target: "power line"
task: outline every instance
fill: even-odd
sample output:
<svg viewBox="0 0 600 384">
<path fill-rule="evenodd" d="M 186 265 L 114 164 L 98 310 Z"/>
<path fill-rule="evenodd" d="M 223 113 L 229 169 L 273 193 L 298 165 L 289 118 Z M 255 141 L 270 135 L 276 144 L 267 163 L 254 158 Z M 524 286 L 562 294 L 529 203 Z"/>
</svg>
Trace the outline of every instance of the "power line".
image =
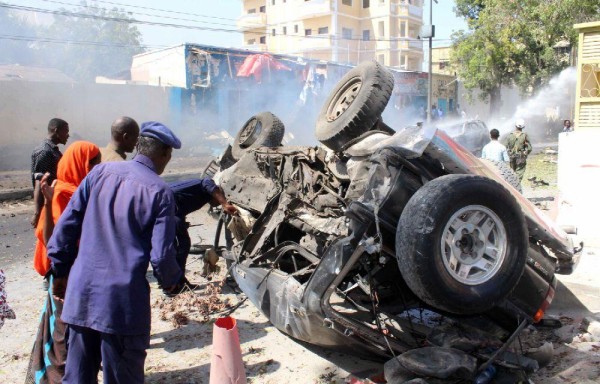
<svg viewBox="0 0 600 384">
<path fill-rule="evenodd" d="M 219 23 L 200 21 L 196 19 L 183 18 L 168 16 L 156 14 L 136 12 L 134 14 L 144 16 L 155 17 L 165 19 L 184 21 L 196 22 L 200 22 L 215 25 L 226 26 L 231 27 L 235 25 Z M 43 2 L 65 5 L 101 10 L 108 10 L 105 8 L 91 5 L 70 3 L 61 1 L 49 0 L 42 0 Z M 134 12 L 131 12 L 125 9 L 121 10 L 128 14 L 133 14 Z M 204 16 L 198 15 L 196 16 L 209 18 L 211 16 Z M 197 15 L 195 14 L 186 14 L 189 15 Z M 139 7 L 142 8 L 148 8 L 146 7 Z M 119 5 L 125 5 L 124 3 Z M 118 4 L 117 2 L 113 4 Z M 149 9 L 154 9 L 153 7 Z"/>
<path fill-rule="evenodd" d="M 22 41 L 35 42 L 54 43 L 69 44 L 82 45 L 103 46 L 107 47 L 136 48 L 166 48 L 169 46 L 157 45 L 141 45 L 121 43 L 93 41 L 73 40 L 44 37 L 25 36 L 11 35 L 0 35 L 0 39 L 5 40 Z"/>
<path fill-rule="evenodd" d="M 55 10 L 4 3 L 0 3 L 0 7 L 24 11 L 45 13 L 62 16 L 72 17 L 76 17 L 126 23 L 131 24 L 136 24 L 165 27 L 184 29 L 200 30 L 216 32 L 239 33 L 245 33 L 237 30 L 199 26 L 157 22 L 136 19 L 97 15 L 75 12 L 59 10 Z M 280 34 L 276 33 L 275 35 L 269 34 L 272 36 L 282 36 L 312 39 L 330 39 L 341 41 L 364 41 L 359 38 L 345 38 L 334 35 L 296 35 Z M 378 39 L 373 39 L 367 40 L 373 42 L 385 42 L 406 41 L 423 42 L 423 40 L 414 39 L 403 37 L 398 38 Z M 255 32 L 247 31 L 247 33 L 263 36 L 269 35 L 268 31 L 260 32 Z M 450 39 L 433 39 L 437 41 L 448 40 Z"/>
</svg>

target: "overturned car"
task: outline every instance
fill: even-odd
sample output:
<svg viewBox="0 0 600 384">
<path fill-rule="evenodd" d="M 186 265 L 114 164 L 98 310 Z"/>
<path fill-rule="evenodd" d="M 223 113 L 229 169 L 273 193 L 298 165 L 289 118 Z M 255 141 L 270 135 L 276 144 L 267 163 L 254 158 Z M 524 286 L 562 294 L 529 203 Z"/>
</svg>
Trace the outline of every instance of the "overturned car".
<svg viewBox="0 0 600 384">
<path fill-rule="evenodd" d="M 393 76 L 377 63 L 364 63 L 350 71 L 339 83 L 322 109 L 315 133 L 324 146 L 310 147 L 279 146 L 284 124 L 268 112 L 250 118 L 221 162 L 221 169 L 215 176 L 230 201 L 244 209 L 247 229 L 237 233 L 237 241 L 226 255 L 231 262 L 231 272 L 240 288 L 278 329 L 298 340 L 372 357 L 391 357 L 424 346 L 450 347 L 469 352 L 480 363 L 489 364 L 493 359 L 510 368 L 532 366 L 526 357 L 510 358 L 505 349 L 524 326 L 540 320 L 553 297 L 557 281 L 555 273 L 569 274 L 575 268 L 580 252 L 566 233 L 559 229 L 518 192 L 511 170 L 482 161 L 435 126 L 408 126 L 394 130 L 382 123 L 381 116 L 393 89 Z M 456 335 L 471 335 L 468 342 Z"/>
</svg>

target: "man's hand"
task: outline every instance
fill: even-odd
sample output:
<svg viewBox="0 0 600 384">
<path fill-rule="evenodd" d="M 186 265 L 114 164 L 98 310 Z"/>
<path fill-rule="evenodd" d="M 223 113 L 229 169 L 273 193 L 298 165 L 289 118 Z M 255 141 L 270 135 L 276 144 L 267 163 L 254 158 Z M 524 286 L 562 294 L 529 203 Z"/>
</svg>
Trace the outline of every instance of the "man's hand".
<svg viewBox="0 0 600 384">
<path fill-rule="evenodd" d="M 222 204 L 223 210 L 226 213 L 232 216 L 237 216 L 239 213 L 238 209 L 232 204 L 228 202 L 226 202 Z"/>
<path fill-rule="evenodd" d="M 31 226 L 34 228 L 36 228 L 39 221 L 40 216 L 40 212 L 38 211 L 36 211 L 33 215 L 30 221 Z"/>
<path fill-rule="evenodd" d="M 40 182 L 40 190 L 43 196 L 44 196 L 45 204 L 51 204 L 57 180 L 54 180 L 51 185 L 47 183 L 50 177 L 50 173 L 46 173 L 42 178 Z"/>
<path fill-rule="evenodd" d="M 68 278 L 56 278 L 56 276 L 53 280 L 52 290 L 54 298 L 63 303 L 65 295 L 66 291 Z"/>
</svg>

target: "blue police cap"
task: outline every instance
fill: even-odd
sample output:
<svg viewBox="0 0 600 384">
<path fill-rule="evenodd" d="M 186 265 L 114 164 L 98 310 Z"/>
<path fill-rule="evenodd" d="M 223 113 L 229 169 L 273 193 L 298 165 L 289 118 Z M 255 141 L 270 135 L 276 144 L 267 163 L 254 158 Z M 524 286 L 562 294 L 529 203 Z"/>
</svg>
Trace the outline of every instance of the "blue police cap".
<svg viewBox="0 0 600 384">
<path fill-rule="evenodd" d="M 154 121 L 150 121 L 148 122 L 143 122 L 141 125 L 140 136 L 144 137 L 148 137 L 156 139 L 160 141 L 164 144 L 169 146 L 175 149 L 181 149 L 181 142 L 177 136 L 167 127 L 161 123 Z"/>
</svg>

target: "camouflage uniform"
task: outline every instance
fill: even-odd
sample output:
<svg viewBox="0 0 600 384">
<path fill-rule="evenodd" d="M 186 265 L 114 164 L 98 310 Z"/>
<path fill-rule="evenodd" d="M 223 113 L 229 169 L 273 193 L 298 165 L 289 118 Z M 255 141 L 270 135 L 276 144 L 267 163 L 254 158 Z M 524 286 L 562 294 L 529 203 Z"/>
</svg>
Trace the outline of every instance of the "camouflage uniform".
<svg viewBox="0 0 600 384">
<path fill-rule="evenodd" d="M 509 134 L 506 140 L 506 145 L 510 159 L 510 165 L 511 167 L 519 177 L 519 181 L 521 181 L 524 175 L 526 167 L 526 161 L 528 156 L 532 150 L 532 146 L 528 137 L 528 135 L 520 130 L 515 130 Z"/>
</svg>

